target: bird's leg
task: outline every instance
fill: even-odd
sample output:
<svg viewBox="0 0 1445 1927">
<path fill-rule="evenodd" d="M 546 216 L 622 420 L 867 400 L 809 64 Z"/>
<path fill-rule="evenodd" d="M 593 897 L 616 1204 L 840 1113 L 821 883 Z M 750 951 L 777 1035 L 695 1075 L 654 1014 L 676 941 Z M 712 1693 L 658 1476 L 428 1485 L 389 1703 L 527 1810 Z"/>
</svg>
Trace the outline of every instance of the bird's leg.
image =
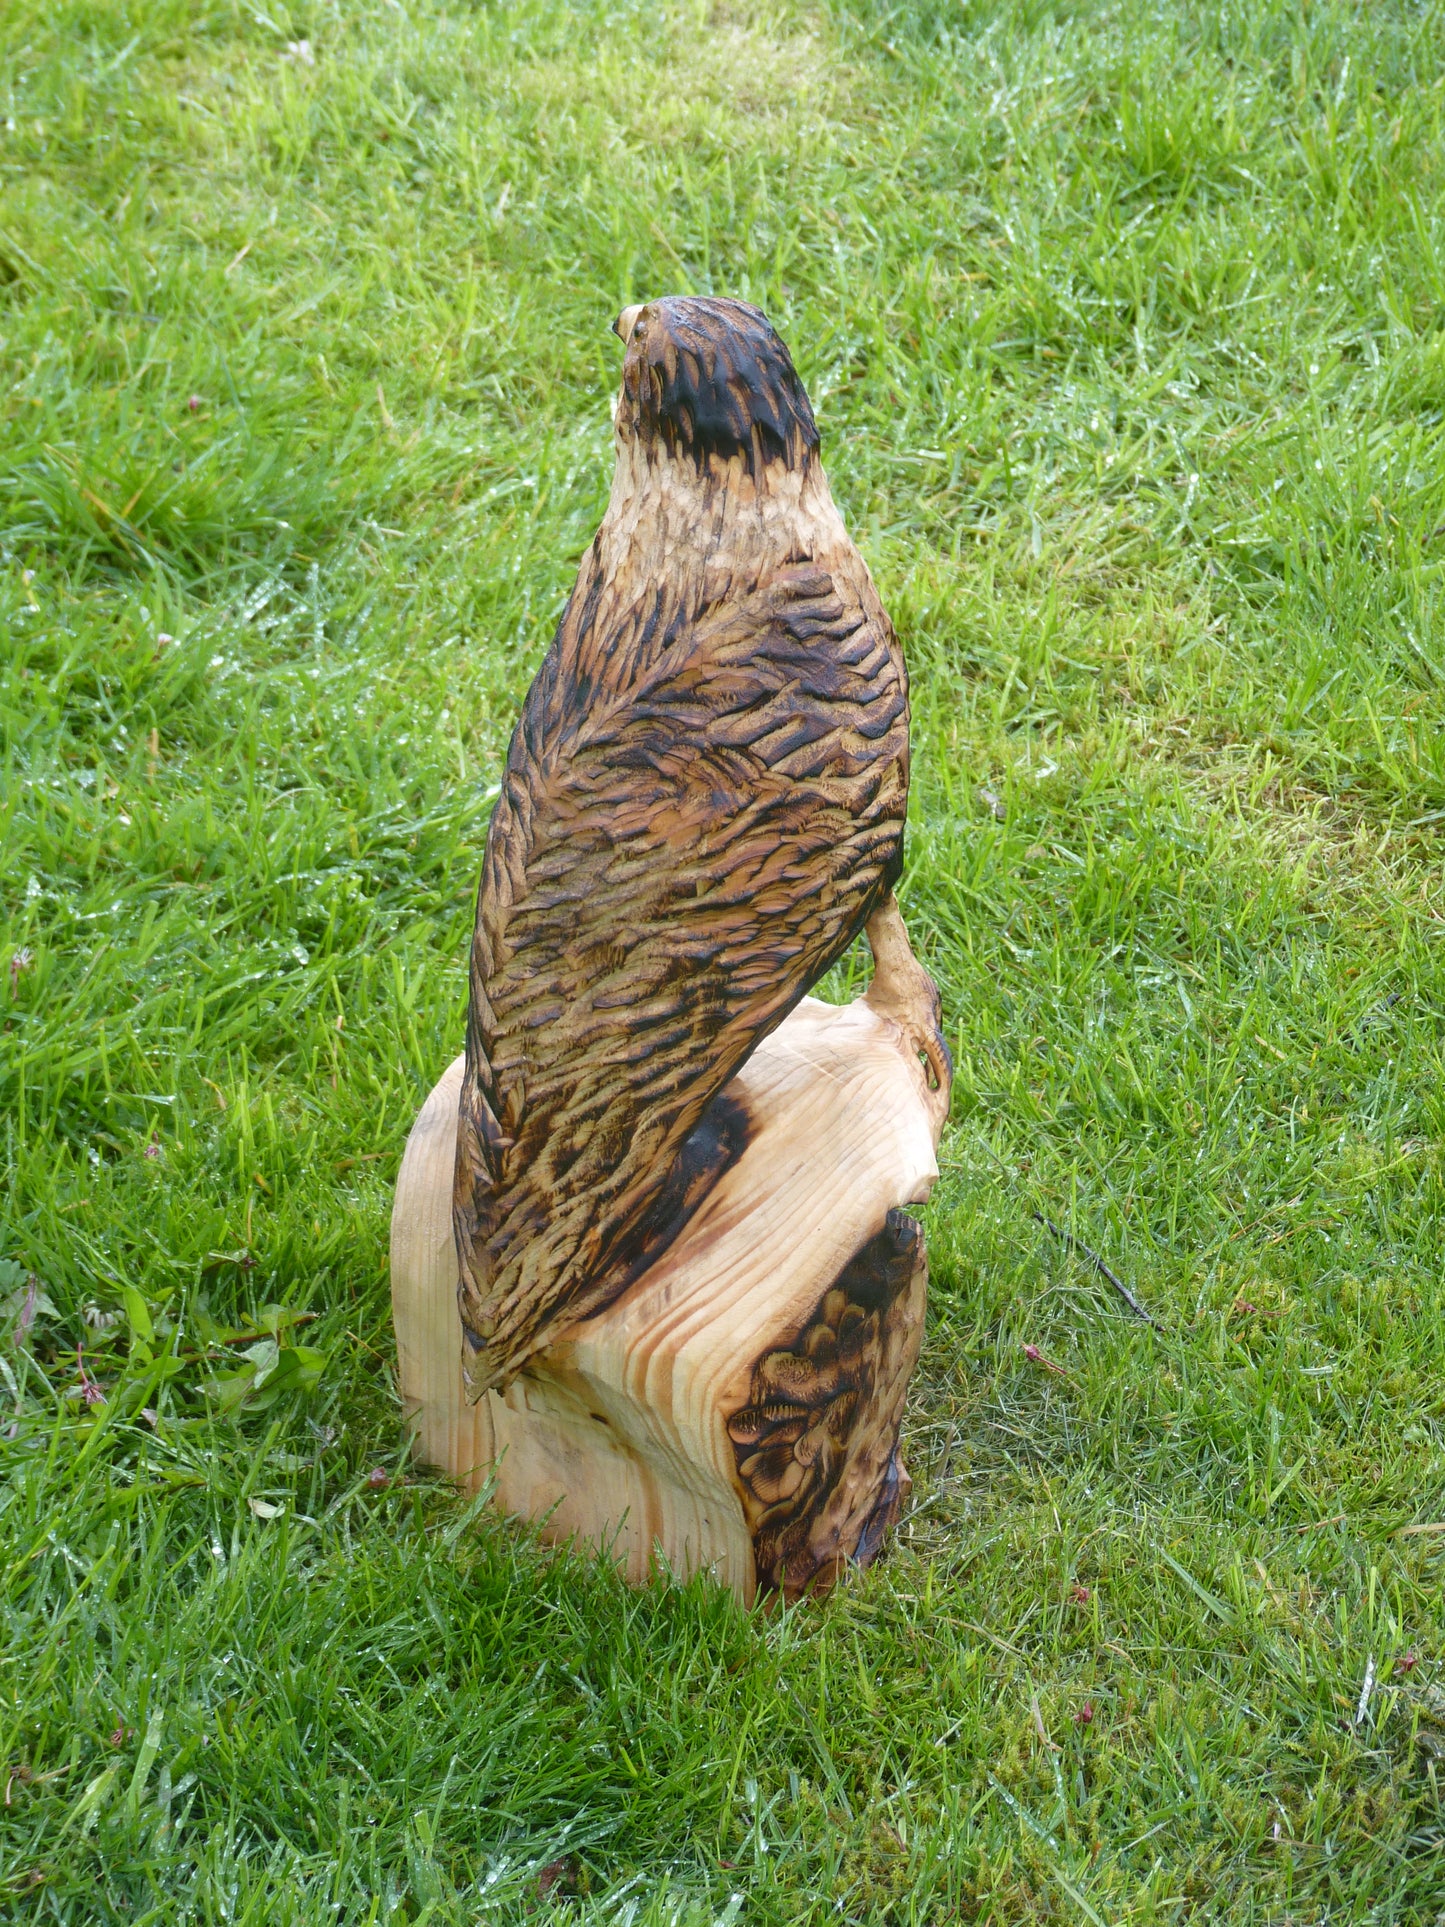
<svg viewBox="0 0 1445 1927">
<path fill-rule="evenodd" d="M 864 1000 L 876 1013 L 899 1023 L 909 1047 L 926 1064 L 930 1091 L 930 1104 L 940 1125 L 947 1112 L 952 1079 L 952 1060 L 943 1034 L 941 1000 L 936 985 L 915 957 L 895 898 L 891 893 L 865 926 L 874 961 L 874 975 Z"/>
</svg>

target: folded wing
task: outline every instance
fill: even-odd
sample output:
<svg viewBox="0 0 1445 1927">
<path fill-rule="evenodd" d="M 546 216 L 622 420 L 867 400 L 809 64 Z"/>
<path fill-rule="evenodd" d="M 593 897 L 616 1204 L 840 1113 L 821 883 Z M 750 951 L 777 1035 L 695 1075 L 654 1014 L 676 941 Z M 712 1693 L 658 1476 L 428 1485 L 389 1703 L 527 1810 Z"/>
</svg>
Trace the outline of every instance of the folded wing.
<svg viewBox="0 0 1445 1927">
<path fill-rule="evenodd" d="M 587 570 L 523 709 L 489 833 L 472 956 L 466 1068 L 460 1110 L 455 1205 L 465 1366 L 472 1396 L 506 1380 L 563 1325 L 608 1303 L 661 1247 L 729 1151 L 727 1122 L 707 1109 L 746 1058 L 847 946 L 898 874 L 907 786 L 907 690 L 900 654 L 870 582 L 804 562 L 782 568 L 749 595 L 680 629 L 658 611 L 634 612 L 627 637 L 600 651 L 576 612 Z"/>
</svg>

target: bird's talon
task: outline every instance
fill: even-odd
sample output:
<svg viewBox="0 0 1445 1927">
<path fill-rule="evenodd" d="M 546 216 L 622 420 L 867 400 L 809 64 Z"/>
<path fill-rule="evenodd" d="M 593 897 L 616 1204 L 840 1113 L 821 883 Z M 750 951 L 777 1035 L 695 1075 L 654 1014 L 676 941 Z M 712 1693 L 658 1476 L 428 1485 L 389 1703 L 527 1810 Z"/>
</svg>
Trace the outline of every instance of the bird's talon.
<svg viewBox="0 0 1445 1927">
<path fill-rule="evenodd" d="M 946 1090 L 951 1084 L 953 1067 L 950 1052 L 940 1032 L 934 1032 L 924 1036 L 915 1036 L 913 1040 L 914 1049 L 925 1072 L 929 1090 L 935 1092 Z"/>
</svg>

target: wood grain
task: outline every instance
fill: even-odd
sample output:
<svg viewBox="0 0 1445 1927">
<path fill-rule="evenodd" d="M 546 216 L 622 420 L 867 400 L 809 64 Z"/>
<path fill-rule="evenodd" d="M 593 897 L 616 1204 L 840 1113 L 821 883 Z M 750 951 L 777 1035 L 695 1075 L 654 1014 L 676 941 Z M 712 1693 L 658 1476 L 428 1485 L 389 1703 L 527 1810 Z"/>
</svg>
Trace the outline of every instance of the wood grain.
<svg viewBox="0 0 1445 1927">
<path fill-rule="evenodd" d="M 550 1540 L 576 1539 L 612 1554 L 637 1582 L 660 1560 L 679 1577 L 705 1569 L 747 1601 L 762 1583 L 790 1592 L 826 1587 L 853 1557 L 871 1558 L 906 1486 L 896 1449 L 903 1399 L 921 1333 L 925 1268 L 921 1235 L 898 1208 L 927 1196 L 948 1092 L 935 1083 L 909 1024 L 875 1006 L 902 1002 L 886 980 L 876 995 L 838 1009 L 807 998 L 756 1050 L 725 1092 L 744 1124 L 742 1148 L 656 1262 L 609 1305 L 558 1330 L 505 1388 L 469 1404 L 459 1359 L 450 1201 L 462 1059 L 451 1065 L 421 1111 L 402 1162 L 393 1222 L 392 1283 L 401 1383 L 421 1455 L 475 1490 L 491 1478 L 500 1507 L 537 1522 Z M 810 1416 L 786 1442 L 796 1464 L 800 1442 L 808 1462 L 788 1493 L 775 1493 L 739 1448 L 740 1414 L 791 1405 L 783 1430 Z M 830 1396 L 805 1399 L 784 1357 L 820 1359 L 829 1347 L 818 1327 L 832 1332 Z"/>
</svg>

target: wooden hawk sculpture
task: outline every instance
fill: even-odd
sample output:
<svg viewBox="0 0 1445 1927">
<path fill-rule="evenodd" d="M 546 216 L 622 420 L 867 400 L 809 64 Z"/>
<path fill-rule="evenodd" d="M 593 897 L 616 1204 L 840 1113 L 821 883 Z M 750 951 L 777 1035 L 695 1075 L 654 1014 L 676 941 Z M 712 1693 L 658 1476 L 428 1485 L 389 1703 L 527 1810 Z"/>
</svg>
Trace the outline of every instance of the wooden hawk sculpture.
<svg viewBox="0 0 1445 1927">
<path fill-rule="evenodd" d="M 757 1154 L 801 1054 L 811 1079 L 840 1089 L 837 1023 L 806 994 L 866 929 L 876 958 L 865 1035 L 848 1032 L 850 1067 L 885 1045 L 898 1101 L 915 1106 L 908 1151 L 880 1173 L 847 1261 L 821 1282 L 807 1325 L 746 1360 L 746 1401 L 699 1423 L 727 1427 L 733 1497 L 750 1526 L 755 1574 L 787 1585 L 787 1550 L 760 1520 L 823 1480 L 835 1513 L 863 1400 L 889 1408 L 860 1489 L 838 1531 L 859 1540 L 891 1478 L 897 1511 L 897 1416 L 921 1321 L 921 1237 L 893 1208 L 927 1186 L 952 1074 L 934 985 L 914 960 L 892 893 L 901 869 L 909 770 L 907 675 L 894 631 L 828 491 L 812 409 L 786 347 L 760 311 L 736 300 L 670 297 L 625 310 L 614 326 L 625 344 L 611 499 L 515 729 L 486 844 L 472 953 L 465 1057 L 454 1092 L 452 1220 L 465 1394 L 492 1412 L 532 1410 L 563 1352 L 598 1335 L 695 1256 L 699 1229 L 769 1184 Z M 888 1337 L 889 1306 L 912 1305 L 910 1331 Z M 892 1344 L 889 1387 L 874 1383 Z"/>
</svg>

